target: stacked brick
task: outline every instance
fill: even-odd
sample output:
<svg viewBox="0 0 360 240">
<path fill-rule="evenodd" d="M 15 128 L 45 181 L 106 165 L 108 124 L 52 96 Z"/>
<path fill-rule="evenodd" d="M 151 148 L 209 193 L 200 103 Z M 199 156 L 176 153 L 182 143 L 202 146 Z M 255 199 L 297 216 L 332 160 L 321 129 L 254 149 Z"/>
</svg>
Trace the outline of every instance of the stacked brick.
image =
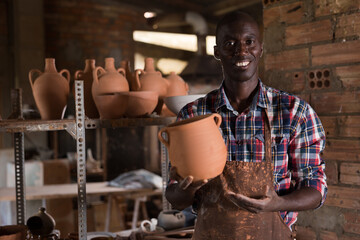
<svg viewBox="0 0 360 240">
<path fill-rule="evenodd" d="M 263 0 L 265 64 L 264 82 L 279 89 L 293 93 L 308 101 L 318 114 L 324 126 L 327 136 L 326 149 L 322 155 L 326 163 L 326 170 L 329 188 L 325 205 L 320 209 L 301 213 L 297 224 L 298 234 L 297 240 L 360 240 L 360 234 L 360 1 L 346 0 L 305 0 L 301 1 L 273 0 Z"/>
</svg>

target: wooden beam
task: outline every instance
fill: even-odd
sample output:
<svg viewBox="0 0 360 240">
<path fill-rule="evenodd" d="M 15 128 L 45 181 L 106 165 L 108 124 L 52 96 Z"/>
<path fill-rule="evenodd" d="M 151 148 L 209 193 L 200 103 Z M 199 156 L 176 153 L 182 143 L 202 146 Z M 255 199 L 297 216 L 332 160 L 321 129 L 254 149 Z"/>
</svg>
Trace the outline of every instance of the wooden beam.
<svg viewBox="0 0 360 240">
<path fill-rule="evenodd" d="M 225 14 L 229 12 L 248 7 L 262 2 L 262 0 L 250 0 L 252 1 L 246 0 L 226 0 L 224 1 L 220 1 L 217 3 L 212 5 L 207 8 L 207 11 L 213 13 L 213 15 L 217 16 Z"/>
</svg>

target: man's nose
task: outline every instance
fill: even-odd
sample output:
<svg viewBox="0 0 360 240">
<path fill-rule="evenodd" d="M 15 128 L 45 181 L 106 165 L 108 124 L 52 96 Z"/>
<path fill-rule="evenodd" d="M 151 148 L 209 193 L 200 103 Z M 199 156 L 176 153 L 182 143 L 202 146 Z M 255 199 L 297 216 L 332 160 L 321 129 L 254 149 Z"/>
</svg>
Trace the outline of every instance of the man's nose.
<svg viewBox="0 0 360 240">
<path fill-rule="evenodd" d="M 248 54 L 248 46 L 247 48 L 246 44 L 244 44 L 238 43 L 237 45 L 236 43 L 235 54 L 238 55 L 244 55 Z"/>
</svg>

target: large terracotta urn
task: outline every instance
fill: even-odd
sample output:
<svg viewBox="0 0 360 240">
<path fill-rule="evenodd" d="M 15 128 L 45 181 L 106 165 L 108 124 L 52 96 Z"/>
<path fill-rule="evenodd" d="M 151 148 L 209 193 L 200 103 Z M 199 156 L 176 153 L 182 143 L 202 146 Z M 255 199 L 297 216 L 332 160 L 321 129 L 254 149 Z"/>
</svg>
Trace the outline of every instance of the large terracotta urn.
<svg viewBox="0 0 360 240">
<path fill-rule="evenodd" d="M 176 166 L 179 175 L 184 178 L 190 175 L 194 177 L 194 181 L 205 179 L 210 179 L 215 177 L 222 173 L 227 159 L 227 152 L 225 144 L 219 129 L 222 119 L 220 115 L 214 112 L 213 114 L 201 115 L 173 123 L 161 129 L 158 133 L 158 138 L 167 148 L 169 152 L 169 158 L 172 166 Z"/>
<path fill-rule="evenodd" d="M 125 91 L 129 91 L 129 85 L 125 77 L 125 70 L 122 68 L 115 69 L 115 62 L 114 58 L 105 58 L 105 68 L 100 66 L 96 67 L 93 71 L 93 76 L 92 93 L 93 97 L 97 95 Z"/>
<path fill-rule="evenodd" d="M 174 72 L 173 71 L 165 78 L 168 80 L 169 84 L 167 91 L 167 97 L 176 96 L 188 95 L 189 87 L 189 85 L 178 75 Z"/>
<path fill-rule="evenodd" d="M 43 120 L 48 120 L 61 119 L 66 108 L 67 104 L 68 97 L 70 89 L 70 74 L 68 70 L 64 69 L 58 72 L 55 65 L 55 58 L 45 58 L 45 68 L 43 73 L 37 69 L 33 69 L 29 71 L 29 79 L 35 101 L 38 109 Z M 64 78 L 63 73 L 65 76 Z"/>
<path fill-rule="evenodd" d="M 74 79 L 77 80 L 82 80 L 84 84 L 84 97 L 85 115 L 90 118 L 98 118 L 99 114 L 92 96 L 93 73 L 93 72 L 95 68 L 95 59 L 86 59 L 85 62 L 85 66 L 84 70 L 78 70 L 75 72 Z"/>
</svg>

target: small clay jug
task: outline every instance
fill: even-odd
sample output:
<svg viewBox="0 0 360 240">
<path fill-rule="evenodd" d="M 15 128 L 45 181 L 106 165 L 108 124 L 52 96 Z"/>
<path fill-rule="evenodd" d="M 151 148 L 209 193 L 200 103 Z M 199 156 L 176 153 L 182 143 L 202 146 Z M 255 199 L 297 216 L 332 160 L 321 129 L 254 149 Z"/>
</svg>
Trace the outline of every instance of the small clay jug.
<svg viewBox="0 0 360 240">
<path fill-rule="evenodd" d="M 70 88 L 70 73 L 68 70 L 64 69 L 58 72 L 55 65 L 55 58 L 45 58 L 45 68 L 43 73 L 37 69 L 30 70 L 28 75 L 34 98 L 42 119 L 47 120 L 62 119 L 64 111 L 67 104 Z M 65 73 L 65 77 L 61 76 Z"/>
<path fill-rule="evenodd" d="M 100 66 L 96 67 L 93 71 L 93 75 L 92 94 L 95 100 L 95 96 L 102 94 L 112 93 L 117 92 L 129 91 L 129 85 L 125 77 L 125 71 L 123 68 L 115 69 L 115 62 L 114 58 L 105 58 L 105 69 Z"/>
<path fill-rule="evenodd" d="M 41 207 L 38 213 L 27 220 L 26 224 L 28 228 L 33 235 L 40 236 L 38 235 L 43 236 L 51 234 L 55 227 L 55 221 L 52 216 L 47 213 L 44 207 Z"/>
<path fill-rule="evenodd" d="M 227 159 L 227 152 L 225 144 L 219 129 L 222 119 L 220 115 L 214 112 L 213 114 L 201 115 L 173 123 L 166 127 L 161 129 L 158 133 L 158 138 L 167 148 L 169 152 L 169 158 L 172 166 L 176 166 L 179 175 L 184 178 L 188 176 L 193 176 L 195 181 L 206 179 L 210 179 L 215 177 L 222 173 Z M 163 138 L 163 133 L 166 133 L 167 138 Z"/>
<path fill-rule="evenodd" d="M 126 74 L 127 75 L 125 75 L 129 85 L 130 91 L 134 91 L 134 87 L 133 85 L 136 80 L 135 79 L 135 72 L 132 71 L 130 65 L 130 61 L 126 60 L 124 60 L 120 62 L 120 67 L 124 69 Z"/>
<path fill-rule="evenodd" d="M 95 59 L 86 59 L 85 62 L 85 66 L 84 70 L 78 70 L 75 72 L 74 79 L 77 80 L 83 80 L 84 84 L 84 97 L 85 115 L 90 118 L 98 118 L 99 114 L 92 96 L 93 73 L 93 72 L 95 68 Z M 74 92 L 73 90 L 73 94 L 75 94 Z"/>
<path fill-rule="evenodd" d="M 163 78 L 161 72 L 157 71 L 155 71 L 154 64 L 154 59 L 152 58 L 146 58 L 145 61 L 145 65 L 144 70 L 138 69 L 135 72 L 134 90 L 139 91 L 154 91 L 158 93 L 160 99 L 166 97 L 169 84 L 167 80 Z"/>
<path fill-rule="evenodd" d="M 189 85 L 178 75 L 174 72 L 173 71 L 165 78 L 168 80 L 169 84 L 169 86 L 167 90 L 167 97 L 176 96 L 188 95 L 189 87 Z"/>
</svg>

